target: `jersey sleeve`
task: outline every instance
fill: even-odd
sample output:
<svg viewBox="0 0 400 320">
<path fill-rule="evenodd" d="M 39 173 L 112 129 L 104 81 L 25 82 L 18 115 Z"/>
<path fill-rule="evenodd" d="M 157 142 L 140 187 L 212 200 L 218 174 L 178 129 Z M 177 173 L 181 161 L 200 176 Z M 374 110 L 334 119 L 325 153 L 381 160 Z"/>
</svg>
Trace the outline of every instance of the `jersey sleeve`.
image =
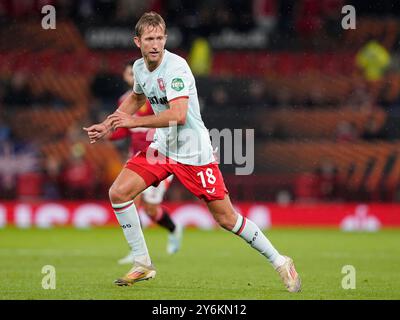
<svg viewBox="0 0 400 320">
<path fill-rule="evenodd" d="M 136 63 L 133 66 L 134 79 L 133 92 L 137 94 L 144 94 L 144 93 L 140 84 L 138 80 L 139 79 L 137 70 Z"/>
<path fill-rule="evenodd" d="M 181 97 L 189 97 L 189 89 L 191 85 L 191 79 L 190 74 L 186 67 L 183 65 L 172 68 L 170 69 L 166 78 L 166 84 L 165 82 L 167 100 L 170 102 L 171 101 Z"/>
</svg>

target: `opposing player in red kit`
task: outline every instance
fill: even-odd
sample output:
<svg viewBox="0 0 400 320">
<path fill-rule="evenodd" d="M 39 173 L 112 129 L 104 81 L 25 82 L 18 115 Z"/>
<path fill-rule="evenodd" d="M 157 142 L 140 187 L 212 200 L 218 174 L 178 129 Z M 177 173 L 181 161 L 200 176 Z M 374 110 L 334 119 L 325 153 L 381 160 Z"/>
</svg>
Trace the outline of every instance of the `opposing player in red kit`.
<svg viewBox="0 0 400 320">
<path fill-rule="evenodd" d="M 289 292 L 298 292 L 302 287 L 292 259 L 279 253 L 255 223 L 236 212 L 230 200 L 223 178 L 213 154 L 209 133 L 202 120 L 194 77 L 188 64 L 183 58 L 164 49 L 167 39 L 166 26 L 162 17 L 155 12 L 144 13 L 136 24 L 134 42 L 141 51 L 142 58 L 135 61 L 133 69 L 135 81 L 132 92 L 112 115 L 101 123 L 86 128 L 91 144 L 103 137 L 113 128 L 128 128 L 143 127 L 156 128 L 155 138 L 147 150 L 136 155 L 130 159 L 110 188 L 109 196 L 116 215 L 134 255 L 134 265 L 128 273 L 115 281 L 115 285 L 124 286 L 155 277 L 156 271 L 151 261 L 140 225 L 136 208 L 133 199 L 150 185 L 156 185 L 172 174 L 193 194 L 203 200 L 219 225 L 242 238 L 267 259 L 279 274 Z M 132 115 L 145 103 L 146 97 L 150 102 L 155 115 L 134 118 Z"/>
<path fill-rule="evenodd" d="M 182 237 L 182 227 L 178 224 L 174 223 L 170 216 L 167 208 L 161 205 L 165 194 L 173 179 L 173 174 L 159 183 L 158 187 L 150 186 L 134 199 L 136 207 L 142 206 L 146 214 L 156 223 L 169 231 L 167 249 L 167 254 L 174 254 L 180 249 Z M 155 129 L 145 128 L 119 128 L 114 131 L 110 132 L 108 138 L 113 141 L 127 138 L 130 139 L 130 148 L 129 153 L 131 158 L 136 153 L 146 149 L 153 140 L 154 133 Z M 133 72 L 132 68 L 135 61 L 129 61 L 125 66 L 122 76 L 127 85 L 132 88 L 134 83 Z M 133 116 L 138 117 L 152 115 L 154 114 L 149 102 L 146 98 L 146 103 Z M 118 260 L 118 264 L 130 264 L 134 263 L 134 256 L 131 250 L 126 256 Z M 118 101 L 118 107 L 130 94 L 133 89 L 129 89 L 126 93 L 121 96 Z"/>
</svg>

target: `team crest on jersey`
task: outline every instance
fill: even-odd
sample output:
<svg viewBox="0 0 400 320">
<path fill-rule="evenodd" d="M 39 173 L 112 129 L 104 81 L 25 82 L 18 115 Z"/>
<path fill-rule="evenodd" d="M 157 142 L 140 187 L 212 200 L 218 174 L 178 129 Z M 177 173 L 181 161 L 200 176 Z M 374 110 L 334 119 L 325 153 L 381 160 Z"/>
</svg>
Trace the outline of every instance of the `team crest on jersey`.
<svg viewBox="0 0 400 320">
<path fill-rule="evenodd" d="M 165 91 L 165 84 L 163 79 L 162 78 L 158 78 L 157 80 L 158 82 L 159 88 L 161 91 Z"/>
</svg>

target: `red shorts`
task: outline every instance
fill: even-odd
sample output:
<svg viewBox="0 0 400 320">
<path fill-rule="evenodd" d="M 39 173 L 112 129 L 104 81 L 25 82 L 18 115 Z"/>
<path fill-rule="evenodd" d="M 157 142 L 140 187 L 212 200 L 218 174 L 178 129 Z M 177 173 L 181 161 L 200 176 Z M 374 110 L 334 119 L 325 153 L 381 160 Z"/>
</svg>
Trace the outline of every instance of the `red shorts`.
<svg viewBox="0 0 400 320">
<path fill-rule="evenodd" d="M 222 200 L 228 192 L 224 183 L 223 177 L 216 162 L 200 166 L 189 165 L 180 163 L 158 153 L 158 151 L 150 149 L 155 157 L 146 157 L 147 149 L 138 153 L 128 160 L 125 167 L 135 172 L 141 176 L 149 187 L 151 185 L 157 186 L 162 181 L 172 174 L 176 176 L 179 181 L 193 194 L 197 197 L 206 201 Z M 153 159 L 162 159 L 160 162 Z"/>
</svg>

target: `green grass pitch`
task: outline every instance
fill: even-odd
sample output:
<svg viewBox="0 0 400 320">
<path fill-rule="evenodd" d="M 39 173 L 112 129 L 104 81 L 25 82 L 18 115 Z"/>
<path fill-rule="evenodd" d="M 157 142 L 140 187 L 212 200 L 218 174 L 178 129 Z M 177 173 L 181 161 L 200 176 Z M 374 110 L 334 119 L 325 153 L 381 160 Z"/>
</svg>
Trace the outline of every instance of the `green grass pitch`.
<svg viewBox="0 0 400 320">
<path fill-rule="evenodd" d="M 203 231 L 192 229 L 185 230 L 182 250 L 174 256 L 168 256 L 165 250 L 167 234 L 164 230 L 157 228 L 145 229 L 145 235 L 152 258 L 157 270 L 157 275 L 155 279 L 138 283 L 131 287 L 117 287 L 113 285 L 113 280 L 127 271 L 130 266 L 120 266 L 115 261 L 126 253 L 127 247 L 121 230 L 117 227 L 95 228 L 87 230 L 79 230 L 71 228 L 39 229 L 24 230 L 7 227 L 0 230 L 0 299 L 149 299 L 154 300 L 177 299 L 183 300 L 204 299 L 400 299 L 400 230 L 385 230 L 375 233 L 346 233 L 331 229 L 299 229 L 291 228 L 266 230 L 266 234 L 282 253 L 292 256 L 302 278 L 303 288 L 302 293 L 292 294 L 287 292 L 276 273 L 265 259 L 241 239 L 223 230 Z M 41 284 L 44 276 L 41 272 L 44 265 L 53 265 L 56 270 L 56 290 L 44 290 Z M 341 285 L 343 276 L 342 267 L 346 265 L 353 265 L 356 270 L 356 289 L 344 290 Z"/>
</svg>

